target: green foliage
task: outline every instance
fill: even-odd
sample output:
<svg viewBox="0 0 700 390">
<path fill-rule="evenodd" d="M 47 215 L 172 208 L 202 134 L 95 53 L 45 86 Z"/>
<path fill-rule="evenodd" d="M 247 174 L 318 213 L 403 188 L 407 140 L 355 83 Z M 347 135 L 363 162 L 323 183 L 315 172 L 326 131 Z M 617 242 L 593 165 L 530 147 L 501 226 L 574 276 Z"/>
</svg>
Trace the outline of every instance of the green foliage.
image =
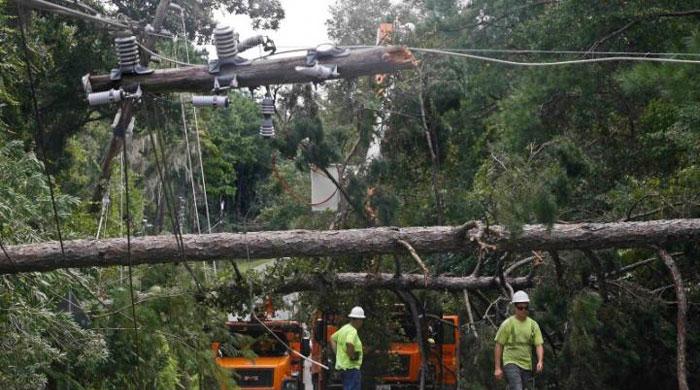
<svg viewBox="0 0 700 390">
<path fill-rule="evenodd" d="M 196 130 L 192 111 L 185 109 L 191 139 L 198 129 L 213 231 L 350 228 L 372 224 L 406 226 L 462 223 L 475 218 L 508 226 L 516 235 L 526 223 L 633 220 L 700 217 L 700 85 L 697 65 L 633 63 L 623 62 L 547 68 L 521 68 L 420 54 L 421 70 L 392 76 L 383 96 L 366 78 L 329 83 L 316 90 L 310 84 L 271 89 L 277 100 L 275 121 L 278 137 L 271 142 L 258 137 L 260 110 L 248 94 L 232 93 L 229 110 L 199 109 Z M 41 388 L 44 384 L 93 388 L 206 388 L 213 380 L 231 376 L 216 369 L 208 343 L 230 339 L 223 325 L 227 312 L 247 313 L 251 283 L 255 297 L 266 295 L 293 276 L 323 279 L 334 272 L 394 272 L 397 261 L 403 272 L 415 272 L 415 262 L 408 255 L 367 257 L 350 255 L 328 259 L 282 258 L 261 271 L 251 263 L 240 281 L 228 262 L 193 265 L 192 272 L 211 294 L 195 292 L 192 276 L 180 265 L 133 267 L 138 338 L 133 329 L 127 269 L 118 267 L 3 277 L 0 289 L 0 331 L 4 334 L 0 359 L 0 383 L 9 388 Z M 46 149 L 49 169 L 57 183 L 57 204 L 64 238 L 88 238 L 96 235 L 100 218 L 88 209 L 114 109 L 89 109 L 76 86 L 81 75 L 111 68 L 115 61 L 110 35 L 91 24 L 36 12 L 26 26 L 45 138 L 39 146 L 14 2 L 0 1 L 0 228 L 4 245 L 55 239 L 55 222 L 42 165 L 34 154 Z M 342 44 L 374 44 L 379 21 L 397 21 L 394 43 L 424 47 L 698 52 L 700 40 L 695 18 L 673 13 L 698 8 L 693 1 L 644 1 L 540 2 L 431 0 L 427 1 L 339 0 L 331 8 L 328 36 Z M 531 314 L 545 331 L 545 373 L 537 379 L 539 388 L 670 388 L 675 386 L 675 306 L 668 273 L 657 262 L 614 277 L 604 297 L 591 260 L 577 252 L 562 251 L 557 265 L 545 254 L 532 294 Z M 135 236 L 172 232 L 175 216 L 187 232 L 196 232 L 195 216 L 204 217 L 203 187 L 196 172 L 193 199 L 187 152 L 191 152 L 194 172 L 200 171 L 197 155 L 185 146 L 178 97 L 146 95 L 138 112 L 135 132 L 129 143 L 131 228 Z M 396 327 L 386 315 L 399 300 L 393 293 L 364 290 L 341 291 L 326 283 L 324 291 L 302 293 L 300 319 L 309 321 L 315 308 L 343 314 L 359 303 L 371 315 L 360 335 L 366 344 L 380 353 L 366 355 L 366 386 L 392 363 L 384 354 Z M 463 331 L 461 350 L 463 388 L 494 388 L 492 341 L 495 328 L 510 310 L 495 291 L 470 294 L 479 336 Z M 249 14 L 258 28 L 276 28 L 284 15 L 279 1 L 183 1 L 188 37 L 208 42 L 213 9 Z M 346 196 L 338 213 L 310 211 L 308 167 L 348 163 L 342 183 Z M 492 275 L 522 254 L 458 253 L 423 257 L 433 274 L 470 274 L 482 255 L 481 273 Z M 688 325 L 689 352 L 699 347 L 697 243 L 687 242 L 671 249 L 686 253 L 677 257 L 691 300 Z M 124 237 L 127 220 L 120 162 L 114 162 L 99 236 Z M 152 18 L 157 1 L 88 2 L 107 14 L 119 12 L 139 21 Z M 647 250 L 625 249 L 600 252 L 604 272 L 611 273 L 653 255 Z M 461 296 L 433 292 L 417 295 L 423 306 L 467 316 Z M 572 56 L 492 54 L 520 61 L 549 61 Z M 159 179 L 150 134 L 163 154 L 167 186 Z M 65 297 L 71 295 L 90 322 L 65 314 Z M 159 51 L 184 60 L 182 49 L 168 41 L 158 41 Z M 381 159 L 365 161 L 373 137 L 381 135 Z M 688 354 L 691 388 L 697 388 L 699 357 Z M 180 18 L 169 15 L 164 28 L 179 32 Z M 427 145 L 426 130 L 436 147 L 434 160 Z M 411 22 L 414 31 L 397 25 Z M 527 266 L 513 272 L 525 275 Z"/>
</svg>

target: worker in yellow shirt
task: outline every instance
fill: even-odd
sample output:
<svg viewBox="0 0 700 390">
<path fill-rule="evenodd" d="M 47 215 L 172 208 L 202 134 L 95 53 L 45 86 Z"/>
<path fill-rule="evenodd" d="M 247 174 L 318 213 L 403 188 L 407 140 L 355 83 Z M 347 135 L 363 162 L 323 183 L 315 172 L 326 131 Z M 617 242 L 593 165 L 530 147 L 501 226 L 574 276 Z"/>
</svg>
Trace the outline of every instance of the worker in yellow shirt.
<svg viewBox="0 0 700 390">
<path fill-rule="evenodd" d="M 357 332 L 360 329 L 365 318 L 364 311 L 360 306 L 353 307 L 349 315 L 350 322 L 339 329 L 331 336 L 330 343 L 332 348 L 336 355 L 335 369 L 340 372 L 344 390 L 361 390 L 361 376 L 360 369 L 362 362 L 363 353 L 362 344 Z"/>
<path fill-rule="evenodd" d="M 535 347 L 537 359 L 536 372 L 540 373 L 543 369 L 544 350 L 542 333 L 537 322 L 528 317 L 529 297 L 524 291 L 518 291 L 513 295 L 512 302 L 515 307 L 515 314 L 504 321 L 500 326 L 495 337 L 495 379 L 500 380 L 505 376 L 509 390 L 522 390 L 526 388 L 532 377 L 532 347 Z"/>
</svg>

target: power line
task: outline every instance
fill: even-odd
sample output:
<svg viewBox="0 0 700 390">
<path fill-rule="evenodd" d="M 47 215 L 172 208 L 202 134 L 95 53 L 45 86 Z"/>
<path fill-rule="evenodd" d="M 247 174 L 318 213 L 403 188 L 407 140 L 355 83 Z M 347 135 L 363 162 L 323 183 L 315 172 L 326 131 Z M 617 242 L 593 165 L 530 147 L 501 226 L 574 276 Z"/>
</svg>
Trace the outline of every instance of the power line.
<svg viewBox="0 0 700 390">
<path fill-rule="evenodd" d="M 110 19 L 99 16 L 95 16 L 79 11 L 57 4 L 42 0 L 24 0 L 25 4 L 56 13 L 75 17 L 86 20 L 89 20 L 125 29 L 132 28 L 129 25 Z"/>
<path fill-rule="evenodd" d="M 129 200 L 129 187 L 128 164 L 127 142 L 128 138 L 127 131 L 124 134 L 122 154 L 124 162 L 122 166 L 124 174 L 125 198 L 126 214 L 126 226 L 127 248 L 127 257 L 130 295 L 133 328 L 134 330 L 136 356 L 139 357 L 140 341 L 137 319 L 135 309 L 135 300 L 133 282 L 133 277 L 131 251 L 131 218 Z"/>
<path fill-rule="evenodd" d="M 31 98 L 36 128 L 35 137 L 37 145 L 37 149 L 41 157 L 43 167 L 43 171 L 48 185 L 55 223 L 62 256 L 65 261 L 65 251 L 63 242 L 60 222 L 54 193 L 53 182 L 48 171 L 47 160 L 44 147 L 43 127 L 39 110 L 33 72 L 31 66 L 30 50 L 29 49 L 25 32 L 25 22 L 22 10 L 18 2 L 17 6 L 20 25 L 20 30 L 24 55 L 24 60 L 30 88 Z"/>
<path fill-rule="evenodd" d="M 175 64 L 186 66 L 197 66 L 197 64 L 193 64 L 188 62 L 185 62 L 174 59 L 161 55 L 154 51 L 137 41 L 136 40 L 136 44 L 142 49 L 151 55 L 151 56 L 159 58 L 163 60 L 168 61 Z"/>
<path fill-rule="evenodd" d="M 202 190 L 204 199 L 205 209 L 208 231 L 211 235 L 211 227 L 210 214 L 208 204 L 208 198 L 206 188 L 206 181 L 203 166 L 201 147 L 199 132 L 199 127 L 197 111 L 197 107 L 193 105 L 192 110 L 195 128 L 196 146 L 200 168 L 200 172 L 202 183 Z M 184 9 L 180 8 L 180 14 L 182 29 L 182 38 L 183 36 L 186 58 L 187 62 L 190 62 L 189 47 L 189 42 L 187 39 L 187 33 L 184 14 Z M 216 261 L 212 261 L 214 272 L 216 275 Z"/>
<path fill-rule="evenodd" d="M 194 174 L 192 166 L 191 150 L 189 141 L 188 128 L 184 103 L 182 94 L 178 94 L 182 125 L 186 148 L 187 158 L 186 160 L 187 164 L 187 170 L 189 173 L 189 179 L 190 181 L 193 199 L 193 208 L 197 231 L 198 234 L 201 234 L 201 228 L 197 204 L 197 199 L 195 187 Z M 173 41 L 173 56 L 177 57 L 178 49 L 175 38 Z"/>
<path fill-rule="evenodd" d="M 12 267 L 16 272 L 19 272 L 16 264 L 12 258 L 10 256 L 6 250 L 5 246 L 3 245 L 2 238 L 2 233 L 0 230 L 0 248 Z"/>
<path fill-rule="evenodd" d="M 447 50 L 424 48 L 408 47 L 412 51 L 452 56 L 468 58 L 483 61 L 517 66 L 540 67 L 567 65 L 606 62 L 618 62 L 622 61 L 643 62 L 673 63 L 694 64 L 700 64 L 700 60 L 679 59 L 671 58 L 621 56 L 593 58 L 560 61 L 544 62 L 522 62 L 506 60 L 496 58 L 456 52 Z"/>
<path fill-rule="evenodd" d="M 454 48 L 440 48 L 440 49 L 454 52 L 477 53 L 492 53 L 515 54 L 558 54 L 585 55 L 603 55 L 626 56 L 638 56 L 642 57 L 647 56 L 677 56 L 700 57 L 700 53 L 663 52 L 637 52 L 615 51 L 588 51 L 566 50 L 552 50 L 530 49 L 490 49 Z"/>
<path fill-rule="evenodd" d="M 136 29 L 144 32 L 145 34 L 155 36 L 167 38 L 172 38 L 174 36 L 152 31 L 148 31 L 134 24 L 128 24 L 109 18 L 99 15 L 92 15 L 70 8 L 57 4 L 43 0 L 25 0 L 20 2 L 26 6 L 32 6 L 35 8 L 58 14 L 75 17 L 83 20 L 95 22 L 122 29 Z M 20 0 L 15 0 L 19 4 Z"/>
</svg>

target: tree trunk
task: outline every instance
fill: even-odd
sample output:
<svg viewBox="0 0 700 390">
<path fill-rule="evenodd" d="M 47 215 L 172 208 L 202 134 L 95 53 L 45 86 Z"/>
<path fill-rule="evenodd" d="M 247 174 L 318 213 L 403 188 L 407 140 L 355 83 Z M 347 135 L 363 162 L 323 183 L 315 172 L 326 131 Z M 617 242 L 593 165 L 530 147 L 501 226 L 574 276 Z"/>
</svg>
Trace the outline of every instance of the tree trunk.
<svg viewBox="0 0 700 390">
<path fill-rule="evenodd" d="M 95 92 L 120 87 L 126 87 L 139 84 L 143 90 L 153 93 L 172 92 L 210 92 L 214 86 L 215 78 L 230 79 L 235 75 L 238 83 L 238 88 L 258 87 L 266 85 L 316 82 L 321 80 L 300 73 L 295 70 L 295 66 L 305 66 L 306 55 L 290 57 L 276 57 L 254 61 L 251 65 L 233 66 L 225 66 L 218 75 L 209 73 L 207 64 L 180 68 L 160 69 L 149 75 L 125 75 L 120 82 L 111 81 L 108 74 L 91 76 L 88 78 Z M 399 70 L 413 68 L 416 61 L 411 52 L 403 47 L 391 46 L 360 49 L 353 49 L 348 56 L 318 60 L 319 64 L 338 65 L 339 76 L 332 76 L 328 79 L 351 78 L 366 75 L 395 72 Z"/>
<path fill-rule="evenodd" d="M 497 251 L 522 252 L 534 250 L 564 250 L 645 247 L 683 241 L 700 240 L 700 219 L 677 219 L 640 222 L 557 224 L 550 227 L 543 225 L 526 225 L 517 236 L 511 237 L 504 227 L 479 224 L 470 229 L 446 226 L 397 228 L 387 227 L 330 231 L 313 231 L 305 230 L 254 232 L 246 234 L 228 233 L 183 236 L 185 258 L 190 261 L 209 261 L 217 259 L 256 258 L 370 255 L 402 253 L 406 250 L 397 240 L 404 240 L 420 253 L 463 252 L 485 247 Z M 12 261 L 0 256 L 0 273 L 44 271 L 60 268 L 123 265 L 127 264 L 126 240 L 122 238 L 100 240 L 82 240 L 64 241 L 65 259 L 61 256 L 59 242 L 48 242 L 7 247 L 7 252 Z M 133 264 L 181 262 L 175 237 L 171 235 L 136 237 L 131 242 Z"/>
<path fill-rule="evenodd" d="M 665 249 L 658 249 L 658 254 L 671 273 L 677 299 L 677 377 L 679 390 L 689 390 L 687 381 L 686 368 L 686 322 L 688 303 L 681 274 L 676 264 L 671 255 Z"/>
</svg>

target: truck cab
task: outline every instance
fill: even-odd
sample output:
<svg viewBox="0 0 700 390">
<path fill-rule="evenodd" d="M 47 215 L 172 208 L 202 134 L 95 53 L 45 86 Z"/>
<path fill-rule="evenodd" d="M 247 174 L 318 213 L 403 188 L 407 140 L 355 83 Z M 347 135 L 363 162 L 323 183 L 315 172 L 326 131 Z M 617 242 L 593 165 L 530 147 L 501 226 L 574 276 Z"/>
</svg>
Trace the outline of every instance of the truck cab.
<svg viewBox="0 0 700 390">
<path fill-rule="evenodd" d="M 226 325 L 236 345 L 217 342 L 212 343 L 212 349 L 218 366 L 230 372 L 232 378 L 241 389 L 270 390 L 298 390 L 303 388 L 301 380 L 303 367 L 301 358 L 295 353 L 288 350 L 285 344 L 298 353 L 307 354 L 306 348 L 309 344 L 303 340 L 303 326 L 297 321 L 263 320 L 262 322 L 228 321 Z M 221 384 L 222 390 L 227 388 L 225 384 Z"/>
<path fill-rule="evenodd" d="M 427 325 L 423 331 L 423 336 L 427 341 L 429 357 L 428 362 L 429 371 L 426 380 L 426 385 L 436 388 L 455 389 L 459 372 L 458 358 L 459 328 L 459 320 L 457 315 L 445 315 L 441 317 L 434 316 L 427 319 Z M 396 333 L 396 337 L 390 345 L 389 352 L 396 364 L 392 370 L 381 378 L 382 384 L 377 386 L 377 390 L 416 388 L 420 382 L 422 363 L 420 349 L 416 339 L 416 331 L 411 320 L 407 315 L 402 318 L 396 318 L 402 330 Z"/>
</svg>

